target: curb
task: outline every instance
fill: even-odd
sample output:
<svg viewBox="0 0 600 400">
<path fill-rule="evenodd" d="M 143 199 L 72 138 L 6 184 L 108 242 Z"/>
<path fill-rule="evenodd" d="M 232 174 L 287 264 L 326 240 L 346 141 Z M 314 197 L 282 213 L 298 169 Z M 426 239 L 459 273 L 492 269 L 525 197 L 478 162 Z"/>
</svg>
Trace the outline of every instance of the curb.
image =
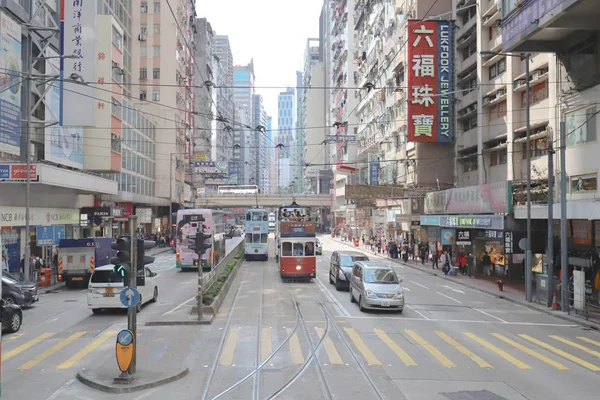
<svg viewBox="0 0 600 400">
<path fill-rule="evenodd" d="M 91 377 L 87 376 L 87 370 L 83 369 L 77 372 L 77 379 L 87 386 L 100 391 L 108 393 L 121 394 L 134 392 L 157 387 L 179 380 L 188 375 L 190 369 L 186 368 L 176 374 L 145 383 L 135 384 L 135 379 L 131 385 L 116 385 L 111 382 L 110 384 L 100 382 Z"/>
<path fill-rule="evenodd" d="M 452 279 L 448 277 L 442 276 L 435 272 L 431 272 L 413 265 L 403 263 L 394 259 L 390 259 L 388 260 L 415 270 L 421 271 L 430 275 L 455 283 L 473 290 L 523 306 L 563 320 L 587 327 L 595 330 L 600 331 L 600 324 L 590 321 L 585 320 L 566 314 L 560 314 L 555 311 L 546 308 L 533 303 L 521 301 L 504 296 L 495 292 L 473 286 L 461 281 Z M 355 249 L 356 247 L 351 244 L 335 240 L 340 243 Z M 358 248 L 358 249 L 368 252 L 368 250 Z"/>
</svg>

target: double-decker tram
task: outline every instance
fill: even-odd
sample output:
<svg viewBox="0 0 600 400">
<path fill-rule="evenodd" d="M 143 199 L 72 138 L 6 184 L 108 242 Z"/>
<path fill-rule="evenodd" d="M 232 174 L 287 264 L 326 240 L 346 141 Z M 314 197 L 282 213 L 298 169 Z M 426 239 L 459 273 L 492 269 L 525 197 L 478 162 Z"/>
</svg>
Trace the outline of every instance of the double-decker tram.
<svg viewBox="0 0 600 400">
<path fill-rule="evenodd" d="M 278 207 L 276 231 L 276 256 L 279 266 L 280 277 L 283 279 L 304 279 L 309 280 L 316 277 L 316 258 L 315 251 L 316 225 L 315 221 L 311 219 L 310 208 L 298 205 L 294 200 L 291 205 Z"/>
<path fill-rule="evenodd" d="M 253 259 L 268 260 L 268 238 L 269 230 L 268 211 L 264 209 L 247 209 L 244 223 L 245 239 L 245 259 L 249 260 Z"/>
<path fill-rule="evenodd" d="M 176 267 L 182 269 L 196 269 L 201 265 L 204 270 L 213 270 L 225 258 L 226 254 L 225 221 L 223 212 L 215 210 L 205 209 L 185 209 L 177 211 L 176 236 Z M 192 250 L 188 246 L 194 239 L 198 231 L 213 235 L 205 241 L 206 245 L 210 243 L 211 247 L 203 254 L 200 260 L 197 254 Z"/>
</svg>

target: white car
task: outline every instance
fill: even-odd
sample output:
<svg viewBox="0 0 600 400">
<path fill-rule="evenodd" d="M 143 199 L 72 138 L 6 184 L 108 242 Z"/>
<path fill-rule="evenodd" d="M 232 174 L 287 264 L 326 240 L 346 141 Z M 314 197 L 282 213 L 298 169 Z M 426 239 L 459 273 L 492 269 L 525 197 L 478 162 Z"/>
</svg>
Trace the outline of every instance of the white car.
<svg viewBox="0 0 600 400">
<path fill-rule="evenodd" d="M 114 272 L 114 265 L 109 264 L 104 266 L 98 267 L 93 272 L 89 282 L 87 297 L 88 308 L 95 314 L 100 313 L 102 309 L 118 309 L 127 308 L 120 302 L 120 293 L 125 287 L 123 281 L 123 277 L 118 273 Z M 140 301 L 137 306 L 137 310 L 139 313 L 143 304 L 151 301 L 156 302 L 158 298 L 158 283 L 157 274 L 153 272 L 147 267 L 145 267 L 145 285 L 136 287 L 141 297 Z"/>
</svg>

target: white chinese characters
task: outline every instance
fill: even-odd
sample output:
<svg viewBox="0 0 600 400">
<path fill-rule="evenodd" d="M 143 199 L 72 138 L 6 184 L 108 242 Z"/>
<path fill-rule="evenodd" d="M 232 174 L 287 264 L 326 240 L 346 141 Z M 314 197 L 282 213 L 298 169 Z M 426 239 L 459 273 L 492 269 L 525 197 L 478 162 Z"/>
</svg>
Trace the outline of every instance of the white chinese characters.
<svg viewBox="0 0 600 400">
<path fill-rule="evenodd" d="M 422 38 L 422 35 L 425 35 L 425 39 L 429 47 L 432 48 L 434 47 L 433 42 L 430 36 L 428 36 L 434 34 L 434 30 L 425 28 L 425 25 L 421 25 L 418 29 L 413 29 L 413 33 L 417 34 L 417 35 L 412 45 L 414 47 L 418 46 Z"/>
<path fill-rule="evenodd" d="M 413 65 L 412 68 L 416 77 L 435 77 L 435 70 L 434 55 L 414 55 L 412 61 Z"/>
<path fill-rule="evenodd" d="M 427 107 L 434 104 L 433 95 L 433 88 L 426 84 L 422 86 L 414 86 L 412 96 L 412 104 L 416 104 L 423 105 Z"/>
<path fill-rule="evenodd" d="M 421 114 L 412 116 L 413 122 L 415 129 L 415 133 L 414 134 L 416 138 L 423 135 L 428 137 L 432 137 L 432 129 L 434 122 L 434 115 L 427 115 Z"/>
</svg>

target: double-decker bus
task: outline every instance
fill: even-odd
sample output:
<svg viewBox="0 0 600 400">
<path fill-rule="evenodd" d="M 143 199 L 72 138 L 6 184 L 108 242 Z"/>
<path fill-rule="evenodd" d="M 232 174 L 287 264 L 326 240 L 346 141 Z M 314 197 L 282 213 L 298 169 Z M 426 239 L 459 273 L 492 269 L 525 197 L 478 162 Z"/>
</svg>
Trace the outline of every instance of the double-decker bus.
<svg viewBox="0 0 600 400">
<path fill-rule="evenodd" d="M 211 270 L 217 266 L 225 258 L 226 252 L 225 223 L 223 212 L 209 209 L 185 209 L 177 211 L 176 236 L 176 267 L 182 269 L 195 269 L 202 265 L 203 270 Z M 204 233 L 213 235 L 206 242 L 210 241 L 211 247 L 205 252 L 200 260 L 195 252 L 187 247 L 193 240 L 198 230 L 202 231 L 202 224 L 205 225 Z M 204 217 L 204 222 L 202 222 L 200 217 Z"/>
<path fill-rule="evenodd" d="M 268 211 L 263 209 L 247 209 L 244 223 L 245 239 L 245 260 L 257 259 L 268 260 L 268 236 L 269 232 Z"/>
<path fill-rule="evenodd" d="M 258 185 L 226 185 L 224 186 L 218 186 L 217 190 L 219 195 L 220 194 L 258 194 Z"/>
<path fill-rule="evenodd" d="M 294 200 L 291 205 L 286 206 L 282 206 L 278 208 L 275 238 L 276 244 L 276 256 L 279 266 L 280 277 L 283 279 L 304 279 L 309 280 L 316 277 L 316 260 L 315 251 L 316 229 L 316 222 L 311 219 L 309 208 L 298 205 Z"/>
</svg>

